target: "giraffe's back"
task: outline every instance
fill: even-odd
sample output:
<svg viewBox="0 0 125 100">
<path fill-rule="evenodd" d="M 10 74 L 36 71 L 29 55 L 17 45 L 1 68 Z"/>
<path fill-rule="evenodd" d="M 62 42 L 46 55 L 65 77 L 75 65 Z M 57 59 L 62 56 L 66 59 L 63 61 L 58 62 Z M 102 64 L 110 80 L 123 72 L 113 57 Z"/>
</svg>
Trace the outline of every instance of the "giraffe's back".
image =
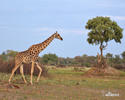
<svg viewBox="0 0 125 100">
<path fill-rule="evenodd" d="M 35 53 L 28 51 L 30 50 L 25 50 L 27 51 L 20 52 L 16 55 L 15 60 L 16 63 L 31 63 L 33 61 L 37 61 L 38 59 L 38 55 L 34 54 Z"/>
<path fill-rule="evenodd" d="M 30 57 L 30 55 L 28 55 L 27 49 L 26 51 L 20 52 L 16 55 L 15 59 L 15 63 L 30 63 L 31 62 Z"/>
</svg>

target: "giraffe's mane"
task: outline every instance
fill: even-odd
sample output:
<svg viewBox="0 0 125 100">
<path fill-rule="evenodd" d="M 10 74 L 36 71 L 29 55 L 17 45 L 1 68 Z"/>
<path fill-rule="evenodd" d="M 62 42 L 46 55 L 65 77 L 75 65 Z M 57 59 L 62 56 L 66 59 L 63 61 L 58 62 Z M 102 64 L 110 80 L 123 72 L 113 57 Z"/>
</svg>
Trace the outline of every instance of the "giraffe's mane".
<svg viewBox="0 0 125 100">
<path fill-rule="evenodd" d="M 43 43 L 51 37 L 57 34 L 58 33 L 55 33 L 53 34 L 45 40 L 43 42 L 34 44 L 29 47 L 28 50 L 37 45 L 43 44 Z"/>
</svg>

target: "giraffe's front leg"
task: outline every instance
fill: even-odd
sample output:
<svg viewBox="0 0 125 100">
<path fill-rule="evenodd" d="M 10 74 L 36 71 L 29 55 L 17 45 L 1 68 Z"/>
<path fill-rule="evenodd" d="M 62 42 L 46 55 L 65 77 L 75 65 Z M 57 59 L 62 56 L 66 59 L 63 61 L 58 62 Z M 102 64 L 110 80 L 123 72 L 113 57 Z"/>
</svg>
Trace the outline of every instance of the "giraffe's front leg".
<svg viewBox="0 0 125 100">
<path fill-rule="evenodd" d="M 37 83 L 39 80 L 41 75 L 42 69 L 39 65 L 40 64 L 36 63 L 37 67 L 39 70 L 39 74 L 37 79 Z"/>
<path fill-rule="evenodd" d="M 15 71 L 16 71 L 19 66 L 20 65 L 15 65 L 15 66 L 12 70 L 12 72 L 10 77 L 8 81 L 10 82 L 8 83 L 10 83 Z"/>
<path fill-rule="evenodd" d="M 32 62 L 31 71 L 31 81 L 30 79 L 31 86 L 33 83 L 32 82 L 32 78 L 34 70 L 34 62 Z"/>
<path fill-rule="evenodd" d="M 24 82 L 27 83 L 27 82 L 24 75 L 23 69 L 23 65 L 21 65 L 20 68 L 20 72 L 22 75 Z"/>
</svg>

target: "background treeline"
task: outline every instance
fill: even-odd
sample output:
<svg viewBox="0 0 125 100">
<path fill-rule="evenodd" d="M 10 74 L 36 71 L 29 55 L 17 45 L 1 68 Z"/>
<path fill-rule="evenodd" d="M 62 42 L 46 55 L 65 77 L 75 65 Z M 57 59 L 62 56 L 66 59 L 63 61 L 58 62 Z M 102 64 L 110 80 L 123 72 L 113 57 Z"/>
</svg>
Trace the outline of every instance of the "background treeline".
<svg viewBox="0 0 125 100">
<path fill-rule="evenodd" d="M 55 54 L 47 54 L 43 55 L 43 56 L 39 58 L 39 62 L 43 65 L 46 65 L 51 66 L 49 65 L 60 67 L 68 67 L 72 66 L 77 67 L 90 67 L 95 65 L 96 63 L 97 65 L 97 56 L 91 56 L 85 55 L 81 56 L 77 56 L 73 58 L 66 57 L 68 58 L 59 57 Z M 118 69 L 123 70 L 125 71 L 125 50 L 123 53 L 119 55 L 115 55 L 108 53 L 105 55 L 105 58 L 109 66 L 110 65 L 112 67 L 114 67 Z M 9 69 L 8 70 L 10 69 L 9 66 L 12 66 L 14 62 L 14 58 L 17 52 L 16 51 L 8 50 L 4 52 L 0 55 L 0 69 L 4 69 L 5 66 L 5 65 L 8 66 Z M 4 66 L 2 66 L 3 64 Z"/>
</svg>

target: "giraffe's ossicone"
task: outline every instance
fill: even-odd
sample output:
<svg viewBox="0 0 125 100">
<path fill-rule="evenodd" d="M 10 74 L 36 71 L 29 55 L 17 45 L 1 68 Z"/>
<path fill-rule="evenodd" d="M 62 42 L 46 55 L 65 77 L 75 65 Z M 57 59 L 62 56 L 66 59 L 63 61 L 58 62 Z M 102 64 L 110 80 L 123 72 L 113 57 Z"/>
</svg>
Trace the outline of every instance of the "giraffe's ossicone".
<svg viewBox="0 0 125 100">
<path fill-rule="evenodd" d="M 37 79 L 37 83 L 39 81 L 42 70 L 42 69 L 39 64 L 38 61 L 38 57 L 40 52 L 46 48 L 52 41 L 52 40 L 56 38 L 60 40 L 63 40 L 61 36 L 56 32 L 43 42 L 38 44 L 33 45 L 28 49 L 26 51 L 20 52 L 16 55 L 15 60 L 15 66 L 12 70 L 12 71 L 11 75 L 9 79 L 9 83 L 10 83 L 14 73 L 17 69 L 19 66 L 20 68 L 20 73 L 21 73 L 25 83 L 27 83 L 27 80 L 26 82 L 25 77 L 23 71 L 23 64 L 26 63 L 32 63 L 31 70 L 31 78 L 30 82 L 32 85 L 32 77 L 34 70 L 34 64 L 36 64 L 38 69 L 40 70 L 38 71 L 40 71 Z"/>
</svg>

